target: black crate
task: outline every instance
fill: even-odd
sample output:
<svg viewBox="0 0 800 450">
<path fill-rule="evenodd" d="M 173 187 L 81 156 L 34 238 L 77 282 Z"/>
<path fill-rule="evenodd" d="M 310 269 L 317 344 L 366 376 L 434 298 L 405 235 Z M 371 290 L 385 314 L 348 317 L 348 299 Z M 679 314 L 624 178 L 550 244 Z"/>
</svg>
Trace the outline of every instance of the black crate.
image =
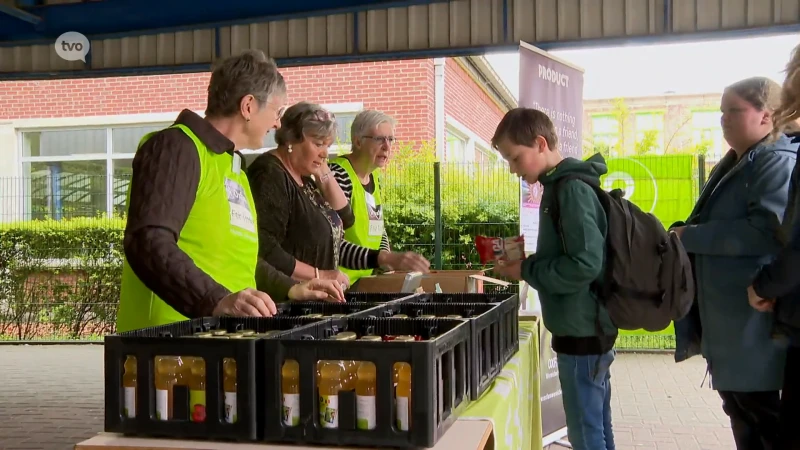
<svg viewBox="0 0 800 450">
<path fill-rule="evenodd" d="M 518 331 L 520 302 L 518 294 L 507 293 L 503 294 L 468 293 L 422 293 L 412 301 L 417 302 L 446 303 L 499 303 L 502 315 L 500 333 L 501 353 L 503 357 L 503 362 L 501 366 L 507 363 L 519 349 L 519 335 Z"/>
<path fill-rule="evenodd" d="M 503 317 L 500 303 L 405 303 L 391 303 L 355 314 L 351 317 L 391 317 L 402 313 L 412 319 L 427 315 L 434 315 L 439 318 L 443 318 L 448 315 L 459 315 L 470 323 L 472 344 L 469 358 L 470 376 L 470 392 L 472 400 L 477 400 L 491 384 L 499 373 L 505 363 L 505 357 L 501 348 Z"/>
<path fill-rule="evenodd" d="M 105 431 L 140 436 L 255 441 L 261 438 L 262 409 L 256 400 L 264 392 L 260 380 L 264 377 L 257 377 L 273 360 L 263 358 L 262 342 L 289 334 L 294 328 L 301 331 L 309 324 L 322 323 L 331 328 L 331 320 L 299 318 L 251 318 L 215 317 L 198 319 L 112 335 L 105 336 Z M 188 386 L 173 386 L 173 419 L 164 421 L 156 419 L 154 360 L 156 356 L 200 357 L 204 359 L 206 376 L 205 384 L 206 416 L 203 422 L 190 421 Z M 232 424 L 226 423 L 224 414 L 223 375 L 223 358 L 234 358 L 237 370 L 237 421 Z M 124 417 L 124 392 L 122 385 L 125 361 L 128 355 L 136 357 L 137 381 L 135 391 L 136 413 L 134 418 Z M 272 330 L 286 330 L 272 338 L 225 339 L 192 337 L 195 333 L 220 329 L 230 332 L 246 329 L 261 333 Z"/>
<path fill-rule="evenodd" d="M 317 302 L 289 302 L 277 304 L 278 313 L 275 317 L 299 317 L 311 314 L 322 314 L 326 319 L 333 315 L 341 314 L 348 315 L 355 314 L 387 303 L 381 302 L 360 302 L 354 301 L 345 303 Z"/>
<path fill-rule="evenodd" d="M 360 337 L 365 334 L 388 335 L 411 334 L 435 338 L 428 341 L 406 342 L 384 342 L 317 340 L 303 339 L 299 330 L 289 337 L 265 341 L 265 357 L 278 361 L 266 375 L 267 396 L 264 403 L 266 407 L 265 441 L 333 445 L 380 446 L 399 448 L 433 447 L 467 406 L 470 402 L 468 381 L 469 372 L 467 364 L 471 340 L 468 322 L 461 320 L 437 319 L 404 320 L 367 318 L 361 319 L 347 318 L 331 320 L 339 325 L 339 331 L 354 331 Z M 319 360 L 336 361 L 371 361 L 376 367 L 375 427 L 370 430 L 358 429 L 356 425 L 357 412 L 356 397 L 353 391 L 338 394 L 338 425 L 336 429 L 323 427 L 320 422 L 320 409 L 318 393 L 317 364 Z M 409 413 L 411 424 L 409 431 L 401 431 L 396 424 L 397 418 L 393 380 L 393 367 L 396 362 L 405 362 L 411 365 L 412 392 Z M 299 363 L 299 413 L 296 426 L 287 426 L 284 422 L 281 367 L 287 359 Z M 303 328 L 306 337 L 313 337 Z M 316 336 L 325 335 L 321 331 Z"/>
</svg>

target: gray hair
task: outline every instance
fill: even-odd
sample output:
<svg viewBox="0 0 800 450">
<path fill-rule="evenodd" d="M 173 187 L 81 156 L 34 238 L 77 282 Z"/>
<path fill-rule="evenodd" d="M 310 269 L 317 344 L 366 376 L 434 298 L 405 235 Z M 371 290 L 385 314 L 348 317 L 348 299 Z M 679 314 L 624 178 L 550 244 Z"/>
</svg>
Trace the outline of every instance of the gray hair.
<svg viewBox="0 0 800 450">
<path fill-rule="evenodd" d="M 371 134 L 375 128 L 384 123 L 390 123 L 392 127 L 396 127 L 396 121 L 390 116 L 378 110 L 364 110 L 357 115 L 354 119 L 351 128 L 351 142 L 353 142 L 352 150 L 355 151 L 355 141 L 358 139 Z"/>
<path fill-rule="evenodd" d="M 262 108 L 273 95 L 286 95 L 286 87 L 284 79 L 280 73 L 274 60 L 265 56 L 264 52 L 257 50 L 247 50 L 237 55 L 231 56 L 221 61 L 212 73 L 208 88 L 207 108 L 204 114 L 208 117 L 232 117 L 238 112 L 242 98 L 248 95 L 253 95 Z"/>
<path fill-rule="evenodd" d="M 281 119 L 281 127 L 275 131 L 275 142 L 279 145 L 285 145 L 302 142 L 306 136 L 323 139 L 332 137 L 336 134 L 337 126 L 335 115 L 331 113 L 317 104 L 306 102 L 300 102 L 287 109 Z"/>
</svg>

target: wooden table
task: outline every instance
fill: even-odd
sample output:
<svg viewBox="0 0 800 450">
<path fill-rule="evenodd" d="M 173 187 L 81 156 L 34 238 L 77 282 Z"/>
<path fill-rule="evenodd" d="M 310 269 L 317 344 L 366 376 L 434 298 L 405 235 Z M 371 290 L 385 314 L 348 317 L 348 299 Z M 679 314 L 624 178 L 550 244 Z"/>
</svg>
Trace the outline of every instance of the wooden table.
<svg viewBox="0 0 800 450">
<path fill-rule="evenodd" d="M 112 433 L 102 433 L 92 438 L 77 444 L 73 450 L 379 450 L 366 447 L 346 447 L 304 446 L 281 444 L 236 443 L 208 441 L 197 441 L 128 437 Z M 492 435 L 493 429 L 491 422 L 483 420 L 457 420 L 432 450 L 494 450 Z"/>
</svg>

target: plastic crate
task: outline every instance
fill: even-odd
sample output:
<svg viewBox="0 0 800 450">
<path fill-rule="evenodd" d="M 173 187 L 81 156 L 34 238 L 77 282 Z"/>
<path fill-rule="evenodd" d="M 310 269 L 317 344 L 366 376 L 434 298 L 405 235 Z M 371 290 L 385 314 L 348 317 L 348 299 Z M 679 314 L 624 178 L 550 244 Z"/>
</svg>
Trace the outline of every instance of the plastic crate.
<svg viewBox="0 0 800 450">
<path fill-rule="evenodd" d="M 424 293 L 415 298 L 413 302 L 448 303 L 499 303 L 502 315 L 500 331 L 501 352 L 503 359 L 501 366 L 506 364 L 519 350 L 519 316 L 520 302 L 518 294 L 511 293 L 499 294 L 471 293 Z"/>
<path fill-rule="evenodd" d="M 279 361 L 267 375 L 266 386 L 270 386 L 266 398 L 265 440 L 271 442 L 405 448 L 433 447 L 470 402 L 468 380 L 469 372 L 467 363 L 471 341 L 469 324 L 462 320 L 432 319 L 407 320 L 346 318 L 332 320 L 339 332 L 352 331 L 360 337 L 366 334 L 385 335 L 411 334 L 434 339 L 411 342 L 311 340 L 293 337 L 265 341 L 265 357 Z M 342 392 L 334 398 L 338 404 L 337 408 L 324 410 L 320 407 L 316 364 L 321 361 L 369 361 L 375 364 L 375 405 L 374 428 L 364 429 L 357 426 L 357 400 L 354 391 Z M 394 364 L 401 362 L 411 364 L 410 426 L 407 431 L 398 426 L 393 375 Z M 291 403 L 299 412 L 294 418 L 284 411 L 281 366 L 288 360 L 297 361 L 299 394 Z M 321 410 L 325 413 L 326 422 L 335 422 L 335 426 L 322 424 Z"/>
<path fill-rule="evenodd" d="M 504 355 L 501 348 L 502 332 L 502 304 L 494 303 L 391 303 L 354 314 L 352 317 L 390 317 L 400 314 L 405 314 L 410 320 L 426 315 L 434 315 L 439 318 L 443 318 L 448 315 L 459 315 L 470 323 L 472 344 L 469 364 L 470 370 L 470 392 L 472 400 L 477 400 L 490 385 L 499 373 L 504 363 Z"/>
<path fill-rule="evenodd" d="M 112 335 L 105 336 L 105 431 L 140 436 L 255 441 L 261 438 L 262 408 L 256 402 L 264 388 L 256 374 L 262 373 L 272 360 L 263 358 L 263 342 L 285 335 L 292 335 L 292 330 L 303 330 L 308 324 L 321 323 L 331 327 L 330 320 L 299 318 L 252 318 L 214 317 L 203 318 Z M 186 385 L 172 387 L 172 419 L 158 420 L 156 413 L 157 406 L 154 369 L 156 356 L 202 357 L 205 363 L 205 419 L 199 423 L 190 412 L 189 389 Z M 236 423 L 226 423 L 225 408 L 223 361 L 227 357 L 236 361 Z M 136 357 L 135 417 L 127 417 L 124 410 L 125 400 L 123 385 L 124 364 L 128 355 Z M 241 329 L 252 330 L 259 333 L 275 330 L 285 330 L 271 338 L 224 339 L 195 337 L 197 333 L 213 330 L 225 330 L 230 333 Z"/>
<path fill-rule="evenodd" d="M 382 305 L 386 303 L 370 302 L 358 302 L 357 301 L 344 303 L 318 302 L 289 302 L 277 304 L 278 313 L 275 317 L 300 317 L 312 314 L 321 314 L 326 318 L 331 318 L 331 316 L 339 314 L 350 315 L 355 314 Z"/>
</svg>

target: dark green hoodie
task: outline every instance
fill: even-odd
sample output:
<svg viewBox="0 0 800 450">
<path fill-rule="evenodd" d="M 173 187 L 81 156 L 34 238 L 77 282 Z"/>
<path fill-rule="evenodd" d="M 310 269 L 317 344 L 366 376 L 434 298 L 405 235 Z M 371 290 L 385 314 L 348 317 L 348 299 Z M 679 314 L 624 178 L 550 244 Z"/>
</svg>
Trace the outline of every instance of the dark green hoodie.
<svg viewBox="0 0 800 450">
<path fill-rule="evenodd" d="M 537 252 L 526 259 L 522 266 L 522 278 L 537 291 L 541 302 L 544 325 L 554 336 L 573 337 L 591 337 L 599 335 L 597 325 L 598 305 L 589 286 L 596 280 L 600 280 L 604 268 L 607 219 L 604 210 L 592 188 L 581 180 L 572 180 L 563 185 L 559 193 L 562 233 L 563 241 L 559 236 L 550 215 L 555 182 L 566 175 L 577 174 L 597 180 L 608 171 L 604 159 L 599 153 L 583 161 L 567 157 L 557 166 L 538 178 L 544 189 L 541 201 Z M 602 307 L 598 310 L 605 335 L 616 335 L 617 331 L 609 318 L 607 311 Z"/>
</svg>

